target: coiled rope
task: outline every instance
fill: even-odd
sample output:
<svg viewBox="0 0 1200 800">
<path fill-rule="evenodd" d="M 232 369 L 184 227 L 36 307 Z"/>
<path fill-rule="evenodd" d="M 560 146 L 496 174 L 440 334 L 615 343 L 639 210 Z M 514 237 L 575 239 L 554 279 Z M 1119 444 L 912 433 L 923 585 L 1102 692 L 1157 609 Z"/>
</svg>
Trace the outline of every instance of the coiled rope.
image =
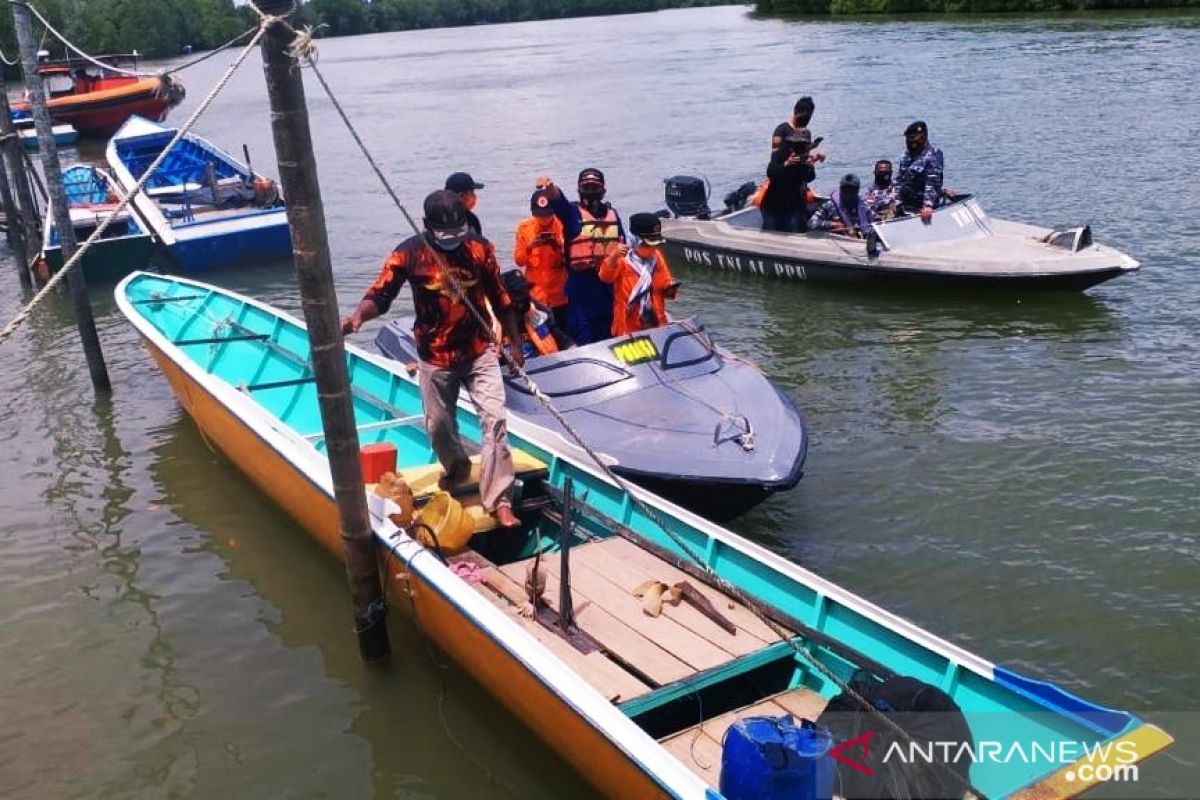
<svg viewBox="0 0 1200 800">
<path fill-rule="evenodd" d="M 80 261 L 90 247 L 101 238 L 114 219 L 121 215 L 142 190 L 179 141 L 190 131 L 200 117 L 210 106 L 277 18 L 272 16 L 262 15 L 257 31 L 249 43 L 244 47 L 192 114 L 177 130 L 173 138 L 160 152 L 128 194 L 106 215 L 88 238 L 46 284 L 0 332 L 0 344 L 6 341 L 31 314 L 33 310 L 67 275 Z M 10 0 L 11 3 L 28 4 L 21 0 Z"/>
</svg>

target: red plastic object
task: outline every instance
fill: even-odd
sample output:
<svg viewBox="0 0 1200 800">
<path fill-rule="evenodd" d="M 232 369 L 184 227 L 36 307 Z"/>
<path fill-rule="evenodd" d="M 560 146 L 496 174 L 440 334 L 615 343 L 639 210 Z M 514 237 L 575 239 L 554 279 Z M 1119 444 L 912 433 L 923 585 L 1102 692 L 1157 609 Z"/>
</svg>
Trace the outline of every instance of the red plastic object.
<svg viewBox="0 0 1200 800">
<path fill-rule="evenodd" d="M 397 464 L 397 450 L 394 444 L 388 443 L 375 443 L 360 447 L 360 459 L 365 483 L 377 483 L 381 475 L 386 472 L 394 472 Z"/>
</svg>

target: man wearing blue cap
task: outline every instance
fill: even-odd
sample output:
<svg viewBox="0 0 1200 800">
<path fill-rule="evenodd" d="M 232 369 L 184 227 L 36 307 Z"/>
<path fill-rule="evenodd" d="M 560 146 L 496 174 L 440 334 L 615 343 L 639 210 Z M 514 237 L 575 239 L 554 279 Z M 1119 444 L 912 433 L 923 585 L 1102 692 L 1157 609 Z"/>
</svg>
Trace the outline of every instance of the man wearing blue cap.
<svg viewBox="0 0 1200 800">
<path fill-rule="evenodd" d="M 455 172 L 448 176 L 445 182 L 444 188 L 455 193 L 460 197 L 467 212 L 468 228 L 478 236 L 483 236 L 480 219 L 472 212 L 477 202 L 476 190 L 483 189 L 485 185 L 476 181 L 468 172 Z"/>
</svg>

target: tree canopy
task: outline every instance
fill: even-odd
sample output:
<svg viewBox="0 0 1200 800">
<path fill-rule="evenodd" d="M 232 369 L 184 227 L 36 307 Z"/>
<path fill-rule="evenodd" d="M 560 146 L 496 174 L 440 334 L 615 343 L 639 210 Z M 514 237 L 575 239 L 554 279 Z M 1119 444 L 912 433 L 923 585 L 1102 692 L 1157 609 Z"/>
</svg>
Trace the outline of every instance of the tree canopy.
<svg viewBox="0 0 1200 800">
<path fill-rule="evenodd" d="M 251 9 L 232 0 L 33 0 L 33 5 L 63 35 L 86 52 L 94 54 L 138 51 L 148 57 L 169 57 L 191 50 L 201 51 L 217 47 L 253 25 L 256 17 Z M 296 22 L 317 27 L 319 36 L 337 36 L 410 29 L 568 17 L 643 12 L 673 7 L 713 5 L 725 0 L 517 0 L 307 0 L 298 9 Z M 0 46 L 10 55 L 16 52 L 11 16 L 7 9 L 0 16 Z M 45 46 L 57 55 L 61 46 L 48 36 Z"/>
</svg>

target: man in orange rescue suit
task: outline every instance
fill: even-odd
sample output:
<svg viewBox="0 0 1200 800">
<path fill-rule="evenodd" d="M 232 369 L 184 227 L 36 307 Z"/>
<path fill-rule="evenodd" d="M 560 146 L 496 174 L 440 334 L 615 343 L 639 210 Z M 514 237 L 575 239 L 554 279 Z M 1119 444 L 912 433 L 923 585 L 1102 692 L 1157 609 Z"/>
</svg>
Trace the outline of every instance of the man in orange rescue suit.
<svg viewBox="0 0 1200 800">
<path fill-rule="evenodd" d="M 566 289 L 567 273 L 564 261 L 564 244 L 562 223 L 554 216 L 549 193 L 539 188 L 532 194 L 530 202 L 531 216 L 521 221 L 517 227 L 513 254 L 516 265 L 524 268 L 530 294 L 534 300 L 550 309 L 557 324 L 563 327 L 567 326 L 567 300 Z"/>
<path fill-rule="evenodd" d="M 680 283 L 673 279 L 660 248 L 664 241 L 661 232 L 661 220 L 656 214 L 638 213 L 630 217 L 630 234 L 629 245 L 622 244 L 605 259 L 599 271 L 600 279 L 615 286 L 615 294 L 611 335 L 618 336 L 658 327 L 669 322 L 665 310 L 665 299 L 675 299 Z"/>
<path fill-rule="evenodd" d="M 598 271 L 601 263 L 624 239 L 624 229 L 616 210 L 604 200 L 606 190 L 604 174 L 598 169 L 588 168 L 581 171 L 578 178 L 579 201 L 572 204 L 548 177 L 538 178 L 538 187 L 547 190 L 555 214 L 562 224 L 566 245 L 568 317 L 567 332 L 577 344 L 583 345 L 609 338 L 612 325 L 613 288 L 599 279 Z"/>
<path fill-rule="evenodd" d="M 496 351 L 491 345 L 488 332 L 464 303 L 464 297 L 487 318 L 486 300 L 497 313 L 511 339 L 519 340 L 520 330 L 508 296 L 503 287 L 492 244 L 470 232 L 466 210 L 460 198 L 449 190 L 439 190 L 429 195 L 424 202 L 424 233 L 405 240 L 389 255 L 378 278 L 367 291 L 355 312 L 341 322 L 344 335 L 358 331 L 363 323 L 387 312 L 405 281 L 411 283 L 416 320 L 413 331 L 419 352 L 419 380 L 426 423 L 434 451 L 447 474 L 441 481 L 444 489 L 469 476 L 471 464 L 458 435 L 456 408 L 460 387 L 464 385 L 481 418 L 482 438 L 480 485 L 481 503 L 504 528 L 520 524 L 510 505 L 514 471 L 507 435 L 504 386 Z M 525 363 L 519 348 L 510 358 L 518 365 Z"/>
</svg>

